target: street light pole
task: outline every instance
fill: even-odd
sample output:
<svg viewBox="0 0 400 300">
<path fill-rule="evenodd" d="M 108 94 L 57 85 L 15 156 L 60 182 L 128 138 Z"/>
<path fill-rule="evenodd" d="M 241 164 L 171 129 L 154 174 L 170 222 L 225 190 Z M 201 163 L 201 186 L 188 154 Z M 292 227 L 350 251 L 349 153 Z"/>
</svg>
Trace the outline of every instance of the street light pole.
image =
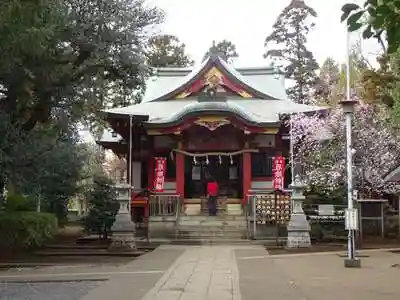
<svg viewBox="0 0 400 300">
<path fill-rule="evenodd" d="M 354 106 L 356 103 L 356 101 L 350 101 L 345 101 L 341 103 L 342 105 L 345 116 L 346 138 L 346 159 L 347 181 L 347 194 L 348 210 L 352 210 L 354 208 L 353 203 L 353 186 L 352 163 L 352 117 Z M 348 260 L 354 260 L 355 252 L 353 248 L 354 230 L 350 229 L 348 233 Z"/>
<path fill-rule="evenodd" d="M 347 258 L 344 263 L 345 267 L 357 268 L 361 267 L 361 261 L 356 257 L 355 252 L 355 231 L 358 227 L 358 213 L 357 209 L 354 209 L 353 200 L 353 178 L 352 169 L 353 165 L 352 160 L 353 153 L 352 146 L 352 119 L 354 108 L 358 101 L 350 100 L 340 102 L 345 116 L 346 138 L 346 158 L 347 180 L 347 198 L 348 206 L 346 212 L 346 228 L 348 231 L 348 254 Z"/>
</svg>

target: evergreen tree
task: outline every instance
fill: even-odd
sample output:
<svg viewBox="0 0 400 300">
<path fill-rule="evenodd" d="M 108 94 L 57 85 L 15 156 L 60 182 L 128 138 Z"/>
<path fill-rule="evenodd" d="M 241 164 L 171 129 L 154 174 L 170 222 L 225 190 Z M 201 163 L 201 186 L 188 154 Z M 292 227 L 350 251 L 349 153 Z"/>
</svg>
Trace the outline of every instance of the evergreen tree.
<svg viewBox="0 0 400 300">
<path fill-rule="evenodd" d="M 38 124 L 48 122 L 52 117 L 53 112 L 59 110 L 64 111 L 71 120 L 84 122 L 84 125 L 91 125 L 97 112 L 104 108 L 126 105 L 135 101 L 135 92 L 144 89 L 144 84 L 149 71 L 144 65 L 145 57 L 144 47 L 149 29 L 163 20 L 163 14 L 158 8 L 149 8 L 143 0 L 65 0 L 61 1 L 49 0 L 37 1 L 5 0 L 0 2 L 0 101 L 0 111 L 12 116 L 12 123 L 25 131 L 31 130 Z"/>
<path fill-rule="evenodd" d="M 86 219 L 85 226 L 88 232 L 98 233 L 99 238 L 107 239 L 119 208 L 119 204 L 116 200 L 116 192 L 113 187 L 113 182 L 104 176 L 100 175 L 94 178 L 93 186 L 88 195 L 89 201 L 89 213 Z"/>
<path fill-rule="evenodd" d="M 309 103 L 312 90 L 317 81 L 316 71 L 319 67 L 311 51 L 306 48 L 307 36 L 314 27 L 314 23 L 309 20 L 317 16 L 314 9 L 306 5 L 303 0 L 292 0 L 288 6 L 284 8 L 273 26 L 273 31 L 265 40 L 266 53 L 264 55 L 265 58 L 271 58 L 274 62 L 278 61 L 284 68 L 285 77 L 294 81 L 294 85 L 287 89 L 288 97 L 298 103 Z"/>
<path fill-rule="evenodd" d="M 216 41 L 213 41 L 212 44 L 208 50 L 205 54 L 203 58 L 203 62 L 208 57 L 213 54 L 219 54 L 224 60 L 228 62 L 232 62 L 235 58 L 239 57 L 239 55 L 236 50 L 236 46 L 230 41 L 225 39 L 221 41 L 220 40 L 217 44 Z"/>
<path fill-rule="evenodd" d="M 345 94 L 346 88 L 346 64 L 342 64 L 340 65 L 331 58 L 327 58 L 321 67 L 316 88 L 316 96 L 318 100 L 324 104 L 335 106 L 338 102 L 342 100 Z M 352 92 L 352 94 L 362 98 L 366 101 L 368 100 L 367 93 L 370 93 L 368 85 L 365 84 L 365 76 L 369 74 L 371 67 L 366 59 L 363 55 L 360 43 L 357 43 L 351 48 L 349 57 L 350 61 L 350 85 Z"/>
<path fill-rule="evenodd" d="M 148 45 L 147 62 L 149 66 L 154 67 L 184 67 L 188 66 L 193 65 L 194 61 L 185 53 L 185 44 L 180 42 L 180 41 L 176 36 L 164 34 L 155 36 L 149 39 Z"/>
<path fill-rule="evenodd" d="M 340 72 L 339 65 L 333 58 L 329 57 L 324 61 L 321 67 L 317 85 L 316 88 L 316 96 L 319 100 L 319 102 L 325 103 L 329 103 L 333 96 L 334 91 L 336 87 L 340 77 Z"/>
</svg>

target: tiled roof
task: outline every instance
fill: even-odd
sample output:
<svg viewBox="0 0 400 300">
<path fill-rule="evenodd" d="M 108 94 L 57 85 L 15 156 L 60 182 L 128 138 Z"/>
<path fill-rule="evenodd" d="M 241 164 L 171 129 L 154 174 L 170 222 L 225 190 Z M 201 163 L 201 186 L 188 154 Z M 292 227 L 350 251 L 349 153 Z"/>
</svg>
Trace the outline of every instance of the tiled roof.
<svg viewBox="0 0 400 300">
<path fill-rule="evenodd" d="M 193 98 L 179 100 L 159 101 L 148 102 L 134 105 L 122 108 L 111 109 L 106 111 L 108 113 L 122 115 L 141 115 L 148 114 L 149 118 L 148 123 L 153 124 L 165 124 L 175 122 L 188 114 L 196 112 L 223 112 L 236 114 L 250 122 L 258 124 L 273 123 L 279 122 L 281 115 L 303 112 L 317 111 L 324 108 L 301 104 L 297 104 L 288 100 L 274 100 L 254 99 L 230 98 L 226 101 L 199 101 Z"/>
<path fill-rule="evenodd" d="M 212 59 L 221 65 L 229 73 L 238 80 L 250 88 L 268 96 L 268 98 L 273 98 L 283 100 L 287 100 L 284 83 L 284 78 L 282 74 L 278 74 L 272 67 L 254 68 L 241 68 L 235 69 L 233 65 L 229 64 L 219 57 L 214 58 L 210 57 L 209 59 L 204 61 L 200 64 L 191 70 L 187 68 L 162 68 L 156 69 L 156 75 L 148 79 L 146 83 L 146 92 L 143 98 L 142 102 L 148 102 L 155 101 L 164 96 L 176 90 L 192 81 L 206 66 L 210 64 Z"/>
</svg>

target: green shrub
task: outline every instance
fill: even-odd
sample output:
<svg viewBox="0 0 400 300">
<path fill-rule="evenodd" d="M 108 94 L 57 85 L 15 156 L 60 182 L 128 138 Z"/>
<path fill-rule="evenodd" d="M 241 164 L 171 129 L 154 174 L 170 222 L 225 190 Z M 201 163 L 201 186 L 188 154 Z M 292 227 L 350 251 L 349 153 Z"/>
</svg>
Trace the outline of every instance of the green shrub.
<svg viewBox="0 0 400 300">
<path fill-rule="evenodd" d="M 58 228 L 58 224 L 57 219 L 54 215 L 46 213 L 28 212 L 0 212 L 0 248 L 15 249 L 28 249 L 42 246 L 56 235 Z"/>
<path fill-rule="evenodd" d="M 19 194 L 12 194 L 7 196 L 5 204 L 5 210 L 10 212 L 25 211 L 35 211 L 36 208 L 35 203 L 32 198 Z"/>
<path fill-rule="evenodd" d="M 97 233 L 100 239 L 107 239 L 110 232 L 111 232 L 111 228 L 115 220 L 116 215 L 119 209 L 119 204 L 116 200 L 117 195 L 111 181 L 107 178 L 102 176 L 94 177 L 94 181 L 92 189 L 88 194 L 89 204 L 89 213 L 84 222 L 86 231 L 90 233 Z"/>
<path fill-rule="evenodd" d="M 319 242 L 323 240 L 324 236 L 324 232 L 322 227 L 321 225 L 317 223 L 312 223 L 311 221 L 311 227 L 310 236 L 311 240 L 315 242 Z"/>
</svg>

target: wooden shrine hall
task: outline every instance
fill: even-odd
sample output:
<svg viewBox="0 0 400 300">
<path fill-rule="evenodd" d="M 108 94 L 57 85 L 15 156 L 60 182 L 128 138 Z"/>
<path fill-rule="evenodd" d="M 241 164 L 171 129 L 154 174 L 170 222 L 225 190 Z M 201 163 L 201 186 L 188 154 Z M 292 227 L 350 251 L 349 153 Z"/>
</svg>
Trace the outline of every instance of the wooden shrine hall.
<svg viewBox="0 0 400 300">
<path fill-rule="evenodd" d="M 319 107 L 297 104 L 287 99 L 284 83 L 284 76 L 270 67 L 246 68 L 235 68 L 217 55 L 212 55 L 197 67 L 191 68 L 159 68 L 147 82 L 146 92 L 140 104 L 106 110 L 106 117 L 111 129 L 97 143 L 127 159 L 128 169 L 132 168 L 132 178 L 127 178 L 133 187 L 133 195 L 147 188 L 160 198 L 165 196 L 169 204 L 174 199 L 178 199 L 183 212 L 188 215 L 202 214 L 202 200 L 206 195 L 206 183 L 214 178 L 218 183 L 227 213 L 240 214 L 243 205 L 247 200 L 248 194 L 272 190 L 272 167 L 273 157 L 280 156 L 287 158 L 289 154 L 289 144 L 288 129 L 284 124 L 283 117 L 293 113 L 317 111 Z M 290 183 L 290 170 L 286 171 L 282 186 L 287 187 Z M 137 206 L 149 204 L 142 199 Z"/>
</svg>

